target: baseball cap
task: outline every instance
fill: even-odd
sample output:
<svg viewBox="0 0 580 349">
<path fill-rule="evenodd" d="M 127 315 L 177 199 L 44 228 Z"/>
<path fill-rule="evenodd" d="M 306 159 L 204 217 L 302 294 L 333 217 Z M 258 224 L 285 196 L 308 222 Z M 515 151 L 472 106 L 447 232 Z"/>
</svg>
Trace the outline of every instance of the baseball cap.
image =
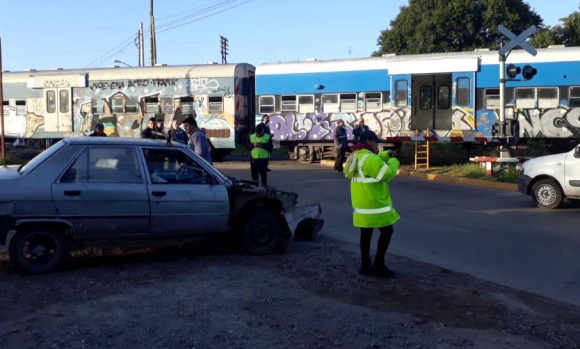
<svg viewBox="0 0 580 349">
<path fill-rule="evenodd" d="M 377 135 L 372 131 L 368 130 L 364 130 L 360 135 L 359 140 L 360 142 L 373 141 L 378 141 L 379 139 Z"/>
<path fill-rule="evenodd" d="M 95 127 L 96 128 L 103 128 L 104 130 L 104 124 L 102 123 L 97 123 Z"/>
</svg>

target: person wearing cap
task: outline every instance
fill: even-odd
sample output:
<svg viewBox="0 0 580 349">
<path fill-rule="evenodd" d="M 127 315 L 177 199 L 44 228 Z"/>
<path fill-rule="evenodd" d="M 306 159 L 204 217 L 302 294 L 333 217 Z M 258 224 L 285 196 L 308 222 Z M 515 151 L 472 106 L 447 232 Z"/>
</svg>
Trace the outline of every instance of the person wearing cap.
<svg viewBox="0 0 580 349">
<path fill-rule="evenodd" d="M 368 129 L 360 133 L 359 144 L 352 147 L 353 152 L 347 160 L 344 171 L 345 177 L 351 178 L 350 188 L 353 211 L 353 226 L 360 228 L 360 238 L 361 264 L 359 273 L 363 275 L 375 275 L 389 278 L 396 274 L 385 265 L 385 256 L 390 243 L 393 232 L 393 225 L 401 218 L 393 206 L 388 184 L 396 175 L 400 163 L 392 151 L 383 151 L 376 155 L 378 136 Z M 378 228 L 380 233 L 374 262 L 371 261 L 370 252 L 371 241 L 374 228 Z"/>
<path fill-rule="evenodd" d="M 258 182 L 258 175 L 261 179 L 263 188 L 267 186 L 267 171 L 269 160 L 268 144 L 269 144 L 270 135 L 266 133 L 266 124 L 261 123 L 256 126 L 255 132 L 250 137 L 250 141 L 253 146 L 250 154 L 251 158 L 250 162 L 251 166 L 251 175 L 253 180 Z"/>
<path fill-rule="evenodd" d="M 107 134 L 104 133 L 104 124 L 100 123 L 97 123 L 92 133 L 88 135 L 91 137 L 108 137 Z"/>
</svg>

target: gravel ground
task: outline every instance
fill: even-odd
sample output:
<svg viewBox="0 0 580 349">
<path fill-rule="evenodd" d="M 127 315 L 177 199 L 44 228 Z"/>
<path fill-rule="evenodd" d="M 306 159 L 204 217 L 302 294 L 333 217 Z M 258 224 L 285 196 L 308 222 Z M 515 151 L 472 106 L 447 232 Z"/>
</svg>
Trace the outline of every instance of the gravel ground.
<svg viewBox="0 0 580 349">
<path fill-rule="evenodd" d="M 0 255 L 0 348 L 278 348 L 527 348 L 580 348 L 580 315 L 579 308 L 401 257 L 388 256 L 388 264 L 399 273 L 396 278 L 388 280 L 358 275 L 358 248 L 321 235 L 316 242 L 296 242 L 289 254 L 257 257 L 178 246 L 146 251 L 122 252 L 93 250 L 79 254 L 69 262 L 66 271 L 40 276 L 20 276 L 12 271 L 5 255 Z"/>
</svg>

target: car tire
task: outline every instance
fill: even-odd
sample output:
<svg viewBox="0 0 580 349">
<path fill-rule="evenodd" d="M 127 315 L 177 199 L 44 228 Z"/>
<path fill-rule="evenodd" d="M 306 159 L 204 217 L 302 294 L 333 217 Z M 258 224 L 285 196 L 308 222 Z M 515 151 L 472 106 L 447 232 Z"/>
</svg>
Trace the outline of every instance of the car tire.
<svg viewBox="0 0 580 349">
<path fill-rule="evenodd" d="M 51 272 L 59 268 L 69 256 L 70 252 L 70 243 L 68 238 L 59 229 L 35 227 L 23 230 L 16 233 L 10 242 L 9 249 L 9 254 L 10 260 L 15 269 L 22 273 L 31 274 L 41 274 Z"/>
<path fill-rule="evenodd" d="M 532 198 L 534 202 L 538 207 L 548 209 L 553 209 L 559 207 L 563 200 L 563 194 L 561 189 L 558 183 L 552 180 L 544 179 L 537 182 L 533 185 L 532 192 Z"/>
<path fill-rule="evenodd" d="M 276 249 L 279 244 L 282 232 L 277 214 L 271 211 L 263 209 L 257 209 L 252 211 L 244 224 L 242 233 L 243 249 L 249 253 L 255 255 L 263 255 L 272 253 Z"/>
</svg>

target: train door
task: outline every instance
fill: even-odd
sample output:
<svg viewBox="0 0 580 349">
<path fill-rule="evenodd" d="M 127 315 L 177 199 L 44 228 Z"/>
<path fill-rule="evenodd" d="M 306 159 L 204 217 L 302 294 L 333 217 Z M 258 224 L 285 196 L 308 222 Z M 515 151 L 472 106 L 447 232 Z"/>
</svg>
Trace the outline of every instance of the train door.
<svg viewBox="0 0 580 349">
<path fill-rule="evenodd" d="M 453 74 L 453 81 L 452 106 L 454 111 L 453 118 L 453 130 L 475 130 L 475 119 L 474 115 L 475 101 L 475 72 L 458 72 Z"/>
<path fill-rule="evenodd" d="M 392 103 L 393 108 L 407 108 L 411 107 L 411 92 L 411 75 L 407 74 L 396 74 L 391 76 L 392 96 L 393 94 Z"/>
<path fill-rule="evenodd" d="M 451 93 L 452 89 L 452 74 L 438 74 L 434 75 L 413 75 L 412 80 L 412 127 L 422 131 L 427 129 L 436 130 L 434 129 L 447 130 L 451 129 L 452 123 Z"/>
<path fill-rule="evenodd" d="M 44 121 L 44 132 L 69 132 L 73 131 L 72 127 L 71 88 L 67 87 L 60 88 L 56 87 L 52 88 L 44 88 L 43 92 L 45 100 Z"/>
</svg>

